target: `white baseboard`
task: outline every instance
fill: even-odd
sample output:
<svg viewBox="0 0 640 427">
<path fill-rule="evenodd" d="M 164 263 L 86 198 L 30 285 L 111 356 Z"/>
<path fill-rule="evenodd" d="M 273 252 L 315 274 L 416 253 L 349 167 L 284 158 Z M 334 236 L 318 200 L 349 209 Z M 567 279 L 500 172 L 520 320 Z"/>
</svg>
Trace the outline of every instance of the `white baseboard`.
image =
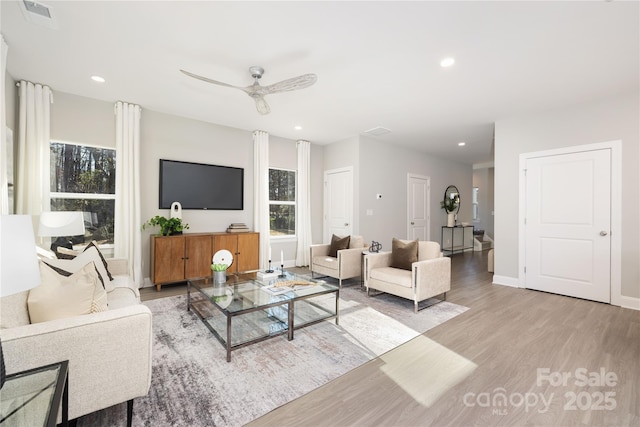
<svg viewBox="0 0 640 427">
<path fill-rule="evenodd" d="M 617 299 L 618 304 L 614 304 L 612 301 L 612 305 L 618 305 L 623 308 L 631 309 L 636 310 L 640 310 L 640 298 L 631 297 L 625 296 L 620 295 Z"/>
<path fill-rule="evenodd" d="M 512 287 L 519 288 L 519 279 L 506 276 L 502 276 L 496 275 L 494 273 L 493 280 L 493 284 L 501 285 L 506 286 Z"/>
</svg>

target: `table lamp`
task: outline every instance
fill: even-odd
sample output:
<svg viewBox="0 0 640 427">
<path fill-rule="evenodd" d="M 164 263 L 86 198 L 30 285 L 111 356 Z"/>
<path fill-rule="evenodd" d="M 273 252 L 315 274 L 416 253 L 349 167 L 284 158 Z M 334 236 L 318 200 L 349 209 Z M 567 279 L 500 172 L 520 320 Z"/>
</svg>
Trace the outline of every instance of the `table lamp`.
<svg viewBox="0 0 640 427">
<path fill-rule="evenodd" d="M 0 297 L 3 297 L 32 289 L 40 284 L 40 278 L 38 260 L 36 254 L 36 248 L 31 217 L 30 215 L 1 215 L 0 220 Z M 2 349 L 2 343 L 0 339 L 0 389 L 4 385 L 6 374 Z"/>
<path fill-rule="evenodd" d="M 84 235 L 85 230 L 83 213 L 79 211 L 55 211 L 51 212 L 43 212 L 40 216 L 38 231 L 38 236 L 43 237 L 58 237 L 59 239 L 51 243 L 51 250 L 55 252 L 58 246 L 63 246 L 72 249 L 72 245 L 69 240 L 69 236 Z"/>
</svg>

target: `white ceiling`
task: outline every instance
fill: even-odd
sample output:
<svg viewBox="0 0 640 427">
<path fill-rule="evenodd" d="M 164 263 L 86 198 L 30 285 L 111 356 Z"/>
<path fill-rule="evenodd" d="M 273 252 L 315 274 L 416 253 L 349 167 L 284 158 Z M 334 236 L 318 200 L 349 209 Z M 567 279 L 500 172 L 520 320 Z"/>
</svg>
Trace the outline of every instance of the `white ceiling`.
<svg viewBox="0 0 640 427">
<path fill-rule="evenodd" d="M 26 21 L 17 1 L 1 1 L 1 30 L 9 47 L 7 72 L 14 78 L 47 84 L 54 90 L 107 101 L 121 100 L 136 103 L 147 109 L 248 130 L 260 129 L 284 138 L 303 139 L 322 144 L 343 140 L 380 125 L 393 131 L 378 139 L 467 163 L 491 161 L 494 120 L 585 102 L 618 94 L 639 91 L 640 17 L 638 1 L 490 2 L 329 2 L 43 1 L 52 8 L 57 30 Z M 266 96 L 272 111 L 268 116 L 258 115 L 253 101 L 240 90 L 208 84 L 180 74 L 180 68 L 234 85 L 246 86 L 252 83 L 247 67 L 258 64 L 266 69 L 263 86 L 306 73 L 316 73 L 319 81 L 311 88 Z M 455 66 L 445 69 L 438 64 L 445 56 L 455 56 Z M 95 73 L 104 77 L 107 83 L 98 84 L 88 78 Z M 463 149 L 456 144 L 461 141 L 468 143 Z"/>
</svg>

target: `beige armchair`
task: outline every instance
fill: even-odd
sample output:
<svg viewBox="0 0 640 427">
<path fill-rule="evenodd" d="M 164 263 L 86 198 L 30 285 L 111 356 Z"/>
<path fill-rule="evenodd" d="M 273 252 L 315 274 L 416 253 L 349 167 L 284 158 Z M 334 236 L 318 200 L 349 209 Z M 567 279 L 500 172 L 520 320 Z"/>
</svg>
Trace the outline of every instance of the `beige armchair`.
<svg viewBox="0 0 640 427">
<path fill-rule="evenodd" d="M 365 255 L 365 286 L 370 296 L 370 289 L 381 291 L 414 301 L 414 312 L 419 311 L 418 303 L 427 299 L 443 294 L 443 300 L 446 300 L 446 292 L 450 291 L 451 277 L 451 259 L 443 256 L 438 243 L 429 241 L 419 241 L 418 246 L 418 261 L 411 264 L 411 270 L 408 270 L 392 267 L 392 252 Z"/>
<path fill-rule="evenodd" d="M 350 278 L 362 276 L 362 252 L 368 248 L 361 236 L 352 236 L 350 240 L 350 245 L 348 249 L 337 250 L 337 257 L 333 257 L 329 256 L 330 248 L 331 244 L 321 244 L 311 245 L 310 250 L 310 268 L 312 275 L 328 276 L 338 279 L 340 288 L 342 285 L 342 280 Z"/>
</svg>

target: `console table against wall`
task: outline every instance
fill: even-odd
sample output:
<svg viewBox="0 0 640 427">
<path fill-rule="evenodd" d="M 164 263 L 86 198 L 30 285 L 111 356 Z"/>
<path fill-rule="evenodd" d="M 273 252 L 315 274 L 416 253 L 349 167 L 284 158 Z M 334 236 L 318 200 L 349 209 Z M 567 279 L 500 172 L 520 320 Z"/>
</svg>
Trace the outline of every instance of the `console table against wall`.
<svg viewBox="0 0 640 427">
<path fill-rule="evenodd" d="M 167 236 L 151 235 L 151 279 L 159 292 L 163 284 L 182 282 L 192 279 L 208 277 L 212 275 L 211 266 L 213 254 L 219 250 L 224 249 L 229 250 L 235 258 L 232 265 L 227 271 L 231 274 L 259 270 L 259 233 L 253 232 L 234 233 L 212 232 L 210 233 L 186 233 L 181 235 Z"/>
<path fill-rule="evenodd" d="M 452 227 L 442 226 L 441 233 L 441 242 L 442 252 L 446 255 L 450 255 L 459 252 L 463 252 L 470 249 L 474 252 L 473 231 L 473 225 L 465 226 L 459 225 Z M 445 246 L 445 236 L 450 236 L 450 243 Z M 461 235 L 461 240 L 456 242 L 456 235 Z M 471 241 L 468 244 L 466 241 L 469 236 Z"/>
</svg>

